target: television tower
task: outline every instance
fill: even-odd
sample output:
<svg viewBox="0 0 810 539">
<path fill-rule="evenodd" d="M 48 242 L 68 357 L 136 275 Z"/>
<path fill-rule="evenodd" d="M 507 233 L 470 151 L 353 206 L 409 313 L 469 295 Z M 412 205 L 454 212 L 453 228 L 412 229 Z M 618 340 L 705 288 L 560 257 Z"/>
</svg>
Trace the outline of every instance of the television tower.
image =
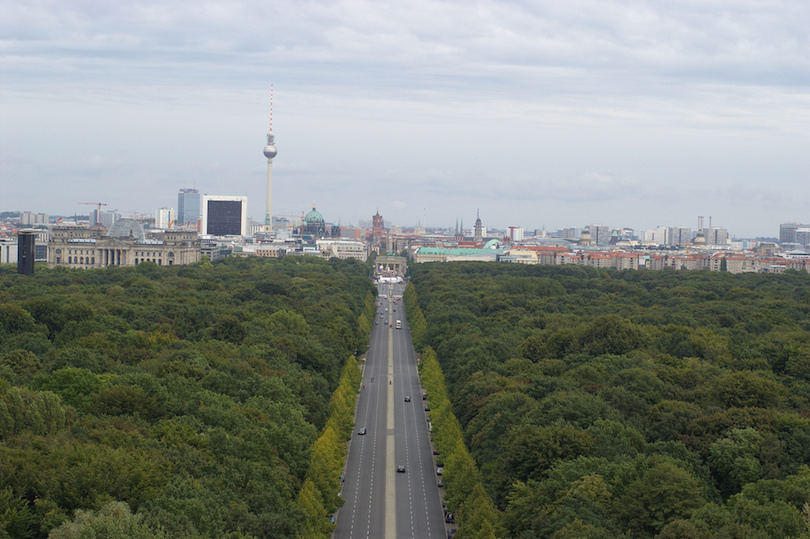
<svg viewBox="0 0 810 539">
<path fill-rule="evenodd" d="M 273 87 L 271 84 L 270 97 L 270 122 L 269 131 L 267 135 L 267 143 L 263 150 L 263 154 L 267 159 L 267 182 L 266 205 L 265 227 L 267 231 L 272 231 L 272 214 L 271 210 L 272 192 L 272 160 L 277 154 L 273 132 L 272 123 L 272 113 Z"/>
</svg>

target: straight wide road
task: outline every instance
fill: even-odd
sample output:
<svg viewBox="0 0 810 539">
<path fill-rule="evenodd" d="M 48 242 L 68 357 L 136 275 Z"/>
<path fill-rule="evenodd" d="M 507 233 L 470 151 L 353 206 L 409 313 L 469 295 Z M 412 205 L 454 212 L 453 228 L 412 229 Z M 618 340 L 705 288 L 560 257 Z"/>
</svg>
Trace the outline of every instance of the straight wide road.
<svg viewBox="0 0 810 539">
<path fill-rule="evenodd" d="M 367 355 L 356 416 L 356 427 L 350 444 L 342 496 L 346 502 L 337 514 L 335 538 L 446 538 L 436 473 L 414 352 L 401 298 L 404 284 L 379 284 L 378 309 Z M 399 466 L 404 466 L 405 472 L 396 471 Z M 397 320 L 401 321 L 402 329 L 397 329 Z M 366 435 L 358 434 L 365 427 Z"/>
</svg>

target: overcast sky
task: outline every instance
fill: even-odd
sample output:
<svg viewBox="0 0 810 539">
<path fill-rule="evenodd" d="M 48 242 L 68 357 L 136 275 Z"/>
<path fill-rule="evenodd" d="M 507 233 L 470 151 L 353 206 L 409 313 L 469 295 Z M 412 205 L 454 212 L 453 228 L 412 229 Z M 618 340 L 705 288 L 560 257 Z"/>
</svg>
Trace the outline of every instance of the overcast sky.
<svg viewBox="0 0 810 539">
<path fill-rule="evenodd" d="M 301 0 L 217 1 L 0 0 L 0 209 L 73 215 L 93 209 L 79 202 L 105 202 L 125 215 L 176 206 L 178 189 L 192 186 L 207 194 L 249 196 L 249 215 L 261 221 L 264 215 L 266 160 L 262 154 L 270 117 L 270 85 L 274 85 L 273 128 L 279 152 L 273 163 L 273 214 L 301 214 L 315 203 L 327 221 L 355 224 L 379 211 L 388 224 L 453 226 L 457 217 L 471 227 L 478 208 L 485 226 L 557 229 L 594 223 L 644 230 L 660 225 L 697 227 L 697 215 L 710 216 L 737 237 L 776 236 L 780 222 L 810 222 L 810 1 L 701 0 L 599 1 L 576 0 L 316 1 Z"/>
</svg>

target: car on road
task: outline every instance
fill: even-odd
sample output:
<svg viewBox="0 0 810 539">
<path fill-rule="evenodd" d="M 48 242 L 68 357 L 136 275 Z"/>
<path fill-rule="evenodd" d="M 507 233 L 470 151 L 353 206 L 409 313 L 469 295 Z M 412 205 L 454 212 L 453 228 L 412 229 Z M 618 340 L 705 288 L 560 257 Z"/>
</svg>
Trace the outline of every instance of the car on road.
<svg viewBox="0 0 810 539">
<path fill-rule="evenodd" d="M 443 479 L 439 479 L 437 482 L 437 486 L 440 488 L 444 487 L 444 483 Z"/>
<path fill-rule="evenodd" d="M 404 398 L 404 402 L 411 402 L 411 397 L 409 396 L 405 396 Z"/>
<path fill-rule="evenodd" d="M 436 474 L 440 476 L 444 474 L 443 473 L 444 467 L 440 466 L 436 468 Z"/>
<path fill-rule="evenodd" d="M 405 465 L 401 464 L 399 464 L 398 466 L 397 464 L 396 472 L 399 473 L 404 473 L 406 472 L 406 468 Z"/>
<path fill-rule="evenodd" d="M 367 429 L 364 427 L 363 427 L 359 429 L 358 433 L 359 435 L 363 435 L 367 434 Z"/>
</svg>

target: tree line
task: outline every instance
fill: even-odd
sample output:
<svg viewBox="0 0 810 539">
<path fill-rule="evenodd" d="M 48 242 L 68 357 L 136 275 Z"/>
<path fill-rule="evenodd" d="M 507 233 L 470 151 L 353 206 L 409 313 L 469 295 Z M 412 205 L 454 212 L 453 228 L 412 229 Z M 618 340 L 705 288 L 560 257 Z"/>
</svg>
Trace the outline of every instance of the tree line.
<svg viewBox="0 0 810 539">
<path fill-rule="evenodd" d="M 45 269 L 30 277 L 16 275 L 11 268 L 0 268 L 0 537 L 230 537 L 304 537 L 312 514 L 304 500 L 311 481 L 323 499 L 324 523 L 333 509 L 340 478 L 334 478 L 334 439 L 345 438 L 350 388 L 355 352 L 366 349 L 376 293 L 368 278 L 369 267 L 359 262 L 290 257 L 279 260 L 226 259 L 187 266 L 159 267 L 148 262 L 132 268 L 108 268 L 96 270 Z"/>
<path fill-rule="evenodd" d="M 422 386 L 425 390 L 430 409 L 432 441 L 439 452 L 437 463 L 444 467 L 445 493 L 444 503 L 448 511 L 454 515 L 459 539 L 493 539 L 503 534 L 501 527 L 501 517 L 484 488 L 476 463 L 466 447 L 461 426 L 454 413 L 443 373 L 434 350 L 428 346 L 422 348 L 427 327 L 425 319 L 417 300 L 415 289 L 410 282 L 406 287 L 403 297 L 414 344 L 422 349 L 419 365 L 419 373 Z"/>
<path fill-rule="evenodd" d="M 810 537 L 810 312 L 808 276 L 792 272 L 780 276 L 697 272 L 620 272 L 590 268 L 457 263 L 412 265 L 409 269 L 413 291 L 409 293 L 420 309 L 412 322 L 415 343 L 434 349 L 463 441 L 480 472 L 481 483 L 499 512 L 504 537 Z"/>
</svg>

